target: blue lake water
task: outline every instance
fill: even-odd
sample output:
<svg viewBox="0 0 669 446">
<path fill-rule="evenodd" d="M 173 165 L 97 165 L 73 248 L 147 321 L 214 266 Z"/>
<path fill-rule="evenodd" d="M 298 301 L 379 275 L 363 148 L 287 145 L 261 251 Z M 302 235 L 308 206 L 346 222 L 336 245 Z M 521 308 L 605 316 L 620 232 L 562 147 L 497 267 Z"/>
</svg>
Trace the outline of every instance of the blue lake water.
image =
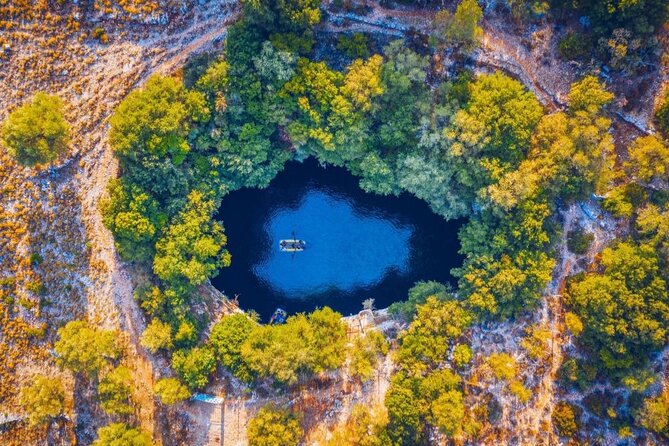
<svg viewBox="0 0 669 446">
<path fill-rule="evenodd" d="M 357 186 L 357 179 L 342 168 L 330 167 L 324 168 L 311 158 L 303 163 L 290 162 L 266 189 L 247 189 L 234 192 L 224 198 L 217 217 L 223 222 L 228 238 L 228 248 L 232 254 L 232 265 L 224 270 L 211 282 L 230 297 L 238 296 L 242 308 L 256 310 L 265 321 L 279 305 L 290 313 L 309 310 L 326 305 L 345 314 L 359 312 L 363 300 L 374 297 L 377 307 L 383 307 L 395 301 L 405 299 L 407 290 L 418 280 L 453 281 L 449 270 L 461 264 L 457 231 L 463 221 L 447 221 L 431 212 L 425 203 L 408 194 L 397 197 L 383 197 L 366 193 Z M 290 253 L 279 251 L 279 240 L 294 238 L 305 240 L 307 244 L 304 252 Z"/>
<path fill-rule="evenodd" d="M 357 211 L 354 202 L 325 189 L 312 188 L 308 190 L 296 207 L 278 208 L 270 217 L 264 228 L 265 235 L 272 246 L 277 247 L 281 238 L 291 238 L 293 233 L 300 239 L 307 241 L 306 250 L 292 254 L 271 248 L 265 257 L 252 270 L 259 279 L 288 297 L 298 299 L 329 291 L 349 292 L 360 287 L 369 287 L 380 282 L 391 270 L 403 275 L 409 269 L 410 251 L 410 239 L 415 228 L 397 221 L 386 219 L 383 215 Z"/>
</svg>

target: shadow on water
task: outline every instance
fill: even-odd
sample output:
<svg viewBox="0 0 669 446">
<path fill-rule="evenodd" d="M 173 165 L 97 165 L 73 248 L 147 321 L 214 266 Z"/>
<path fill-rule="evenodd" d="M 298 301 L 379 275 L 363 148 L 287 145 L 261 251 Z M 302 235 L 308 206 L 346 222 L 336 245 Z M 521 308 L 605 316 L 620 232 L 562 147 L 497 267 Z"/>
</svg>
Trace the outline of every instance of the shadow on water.
<svg viewBox="0 0 669 446">
<path fill-rule="evenodd" d="M 291 161 L 266 189 L 246 189 L 233 192 L 224 198 L 217 217 L 223 221 L 228 239 L 228 248 L 232 254 L 232 264 L 212 280 L 213 285 L 230 296 L 238 295 L 241 308 L 256 310 L 265 321 L 278 306 L 291 313 L 307 311 L 326 305 L 345 314 L 357 313 L 362 308 L 362 300 L 375 298 L 375 305 L 380 308 L 406 298 L 407 290 L 418 280 L 454 281 L 449 270 L 462 264 L 457 233 L 464 220 L 447 221 L 432 212 L 426 203 L 409 194 L 387 197 L 364 193 L 358 186 L 358 180 L 345 169 L 329 166 L 323 169 L 313 158 L 301 163 Z M 279 251 L 279 240 L 294 237 L 307 241 L 306 251 L 291 254 Z"/>
</svg>

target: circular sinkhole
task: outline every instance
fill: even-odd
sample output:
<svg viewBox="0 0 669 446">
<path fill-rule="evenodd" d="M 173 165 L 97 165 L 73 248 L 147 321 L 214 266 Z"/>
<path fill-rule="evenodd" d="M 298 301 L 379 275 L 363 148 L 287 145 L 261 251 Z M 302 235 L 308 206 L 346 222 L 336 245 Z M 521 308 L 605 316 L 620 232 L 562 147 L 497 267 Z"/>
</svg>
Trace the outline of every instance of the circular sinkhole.
<svg viewBox="0 0 669 446">
<path fill-rule="evenodd" d="M 425 202 L 405 192 L 398 197 L 369 194 L 358 187 L 358 179 L 343 168 L 319 165 L 316 160 L 310 158 L 304 162 L 289 162 L 266 189 L 243 189 L 231 193 L 223 199 L 217 218 L 223 222 L 228 239 L 228 248 L 232 255 L 232 264 L 211 281 L 213 285 L 231 297 L 238 296 L 240 306 L 247 310 L 255 309 L 265 321 L 279 306 L 290 314 L 328 305 L 345 315 L 355 313 L 362 309 L 362 301 L 372 298 L 379 309 L 406 297 L 407 291 L 416 282 L 422 280 L 454 282 L 449 270 L 462 264 L 457 233 L 464 220 L 448 221 L 433 213 Z M 301 239 L 307 243 L 302 251 L 293 252 L 281 250 L 280 240 Z"/>
</svg>

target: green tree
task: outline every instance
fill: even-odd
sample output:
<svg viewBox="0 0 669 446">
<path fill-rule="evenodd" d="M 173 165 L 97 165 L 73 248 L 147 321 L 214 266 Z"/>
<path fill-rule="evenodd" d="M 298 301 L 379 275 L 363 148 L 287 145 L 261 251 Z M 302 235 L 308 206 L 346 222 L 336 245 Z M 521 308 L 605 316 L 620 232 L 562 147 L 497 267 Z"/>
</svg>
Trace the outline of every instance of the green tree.
<svg viewBox="0 0 669 446">
<path fill-rule="evenodd" d="M 602 251 L 601 262 L 604 271 L 601 275 L 595 272 L 586 274 L 582 279 L 572 284 L 568 290 L 569 302 L 575 312 L 584 322 L 582 341 L 596 353 L 599 361 L 612 375 L 644 364 L 649 353 L 662 347 L 666 341 L 669 327 L 669 295 L 666 282 L 659 273 L 659 260 L 655 251 L 651 246 L 624 242 Z"/>
<path fill-rule="evenodd" d="M 651 135 L 650 136 L 638 137 L 628 149 L 629 155 L 629 159 L 624 163 L 623 167 L 626 173 L 634 180 L 644 182 L 650 182 L 654 179 L 665 181 L 669 181 L 669 148 L 665 143 L 655 136 Z"/>
<path fill-rule="evenodd" d="M 247 435 L 250 446 L 297 446 L 303 435 L 303 431 L 301 427 L 298 414 L 271 404 L 261 408 L 255 417 L 250 420 L 247 428 Z"/>
<path fill-rule="evenodd" d="M 320 22 L 321 18 L 320 11 L 320 0 L 243 0 L 245 15 L 254 22 L 268 29 L 286 29 L 298 31 L 307 29 Z"/>
<path fill-rule="evenodd" d="M 567 235 L 567 246 L 570 251 L 575 254 L 580 255 L 584 255 L 589 251 L 590 247 L 594 240 L 594 236 L 592 233 L 588 232 L 581 228 L 570 230 Z"/>
<path fill-rule="evenodd" d="M 384 159 L 401 150 L 418 144 L 417 137 L 421 118 L 428 114 L 430 104 L 427 86 L 425 82 L 428 64 L 427 58 L 418 54 L 405 46 L 403 40 L 397 40 L 390 43 L 384 50 L 384 62 L 382 66 L 380 76 L 383 93 L 374 98 L 373 115 L 374 125 L 379 127 L 375 135 L 382 152 Z"/>
<path fill-rule="evenodd" d="M 70 127 L 63 116 L 63 101 L 56 96 L 38 91 L 31 100 L 11 112 L 0 128 L 0 138 L 9 154 L 22 164 L 28 166 L 50 163 L 54 161 L 68 149 Z"/>
<path fill-rule="evenodd" d="M 90 326 L 86 321 L 79 320 L 70 322 L 58 330 L 59 339 L 55 342 L 54 347 L 58 363 L 77 373 L 85 373 L 92 377 L 105 366 L 108 360 L 117 359 L 120 355 L 120 351 L 116 343 L 116 334 L 112 331 L 101 330 Z"/>
<path fill-rule="evenodd" d="M 659 103 L 658 107 L 655 111 L 654 115 L 656 123 L 659 128 L 665 135 L 669 135 L 669 90 L 667 90 Z"/>
<path fill-rule="evenodd" d="M 113 423 L 103 427 L 98 430 L 98 438 L 93 444 L 93 446 L 152 446 L 151 436 L 138 428 L 133 428 L 126 424 L 122 423 Z"/>
<path fill-rule="evenodd" d="M 491 210 L 487 210 L 473 216 L 468 224 L 461 229 L 459 236 L 463 252 L 467 256 L 462 267 L 454 270 L 455 275 L 460 278 L 458 294 L 466 301 L 468 307 L 483 317 L 507 317 L 520 314 L 535 305 L 549 280 L 555 263 L 547 252 L 550 241 L 546 220 L 551 210 L 545 202 L 527 200 L 512 212 L 500 216 Z"/>
<path fill-rule="evenodd" d="M 257 323 L 246 314 L 238 313 L 240 314 L 227 315 L 222 318 L 212 329 L 209 340 L 216 354 L 219 363 L 230 370 L 237 377 L 245 381 L 249 381 L 252 377 L 251 372 L 244 361 L 241 352 L 242 345 L 246 342 Z"/>
<path fill-rule="evenodd" d="M 212 198 L 199 191 L 192 191 L 188 196 L 188 200 L 186 206 L 174 219 L 162 238 L 157 241 L 153 267 L 154 271 L 158 277 L 172 285 L 180 286 L 192 286 L 199 285 L 208 278 L 216 274 L 218 268 L 230 265 L 230 256 L 227 250 L 223 249 L 227 241 L 221 224 L 211 218 L 216 208 L 216 203 Z"/>
<path fill-rule="evenodd" d="M 478 44 L 483 35 L 483 30 L 479 27 L 479 23 L 483 16 L 483 12 L 477 0 L 461 0 L 453 14 L 446 10 L 439 11 L 435 18 L 434 26 L 437 30 L 436 39 L 441 42 L 448 45 L 456 45 L 466 52 L 473 50 Z"/>
<path fill-rule="evenodd" d="M 450 390 L 441 394 L 432 404 L 430 408 L 430 422 L 435 426 L 443 433 L 451 438 L 459 432 L 465 415 L 464 400 L 462 392 L 455 390 Z"/>
<path fill-rule="evenodd" d="M 648 398 L 645 400 L 641 409 L 638 413 L 636 417 L 637 422 L 642 426 L 647 429 L 669 438 L 669 391 L 665 390 L 658 397 Z"/>
<path fill-rule="evenodd" d="M 666 278 L 669 274 L 669 215 L 666 208 L 662 208 L 652 204 L 648 204 L 639 210 L 635 223 L 640 239 L 644 242 L 655 248 L 657 254 L 661 262 L 662 271 L 664 272 Z"/>
<path fill-rule="evenodd" d="M 153 318 L 145 330 L 142 334 L 139 343 L 153 353 L 156 353 L 159 349 L 170 350 L 173 348 L 172 328 L 169 324 L 163 322 L 156 318 Z"/>
<path fill-rule="evenodd" d="M 606 90 L 595 76 L 590 75 L 585 77 L 571 86 L 570 91 L 568 95 L 569 109 L 571 113 L 576 113 L 584 111 L 592 115 L 596 114 L 606 105 L 612 101 L 614 95 Z"/>
<path fill-rule="evenodd" d="M 460 432 L 465 413 L 464 402 L 464 398 L 460 388 L 462 380 L 458 375 L 447 369 L 432 371 L 420 381 L 418 392 L 424 406 L 428 408 L 425 416 L 427 421 L 432 425 L 436 427 L 447 436 L 452 437 Z"/>
<path fill-rule="evenodd" d="M 396 355 L 397 361 L 401 363 L 406 370 L 413 374 L 420 374 L 429 368 L 443 362 L 446 358 L 449 347 L 469 326 L 473 320 L 472 315 L 464 309 L 459 301 L 440 301 L 434 295 L 427 299 L 426 303 L 418 307 L 415 320 L 401 336 L 401 346 Z"/>
<path fill-rule="evenodd" d="M 544 116 L 539 123 L 532 139 L 532 148 L 527 159 L 520 163 L 517 169 L 506 173 L 497 183 L 490 186 L 486 192 L 487 197 L 497 206 L 506 209 L 512 208 L 525 199 L 532 198 L 544 193 L 569 199 L 583 197 L 595 190 L 602 193 L 607 189 L 613 170 L 613 141 L 609 131 L 611 122 L 604 114 L 604 107 L 614 98 L 595 77 L 589 76 L 572 85 L 569 95 L 569 108 L 567 113 L 560 112 Z"/>
<path fill-rule="evenodd" d="M 389 347 L 382 333 L 375 330 L 367 332 L 365 335 L 356 336 L 349 348 L 349 359 L 350 357 L 349 369 L 350 375 L 358 378 L 363 381 L 368 381 L 374 377 L 374 373 L 378 364 L 380 355 L 387 355 Z"/>
<path fill-rule="evenodd" d="M 177 378 L 165 378 L 157 381 L 154 386 L 154 392 L 163 404 L 171 405 L 190 398 L 191 394 L 187 387 L 182 384 Z"/>
<path fill-rule="evenodd" d="M 336 369 L 342 365 L 346 358 L 347 328 L 345 324 L 342 320 L 342 315 L 328 307 L 324 307 L 313 311 L 308 316 L 308 321 L 312 332 L 307 339 L 307 345 L 310 352 L 310 364 L 309 368 L 312 372 L 317 373 Z"/>
<path fill-rule="evenodd" d="M 362 33 L 354 33 L 350 35 L 346 34 L 340 34 L 337 38 L 337 49 L 350 58 L 365 58 L 369 57 L 369 42 L 367 37 Z"/>
<path fill-rule="evenodd" d="M 418 281 L 408 290 L 408 298 L 406 301 L 393 303 L 389 308 L 389 311 L 394 314 L 398 314 L 410 321 L 415 316 L 417 307 L 424 304 L 429 297 L 434 296 L 441 300 L 445 300 L 451 297 L 448 286 L 435 281 Z"/>
<path fill-rule="evenodd" d="M 20 396 L 20 403 L 24 407 L 28 414 L 29 423 L 34 426 L 45 423 L 52 419 L 61 415 L 64 409 L 65 393 L 62 382 L 57 378 L 51 378 L 44 376 L 36 376 L 31 385 L 22 390 Z"/>
<path fill-rule="evenodd" d="M 155 240 L 157 233 L 165 225 L 166 215 L 159 211 L 159 203 L 137 185 L 129 183 L 123 179 L 114 179 L 109 182 L 108 186 L 109 198 L 101 200 L 100 206 L 104 225 L 113 233 L 116 248 L 121 258 L 131 261 L 144 261 L 149 260 L 153 257 Z"/>
<path fill-rule="evenodd" d="M 667 17 L 668 9 L 666 2 L 662 0 L 634 1 L 614 0 L 607 2 L 603 2 L 596 0 L 580 0 L 576 2 L 566 1 L 555 2 L 553 6 L 576 10 L 579 15 L 589 16 L 592 30 L 596 36 L 608 37 L 611 31 L 617 28 L 628 28 L 637 35 L 646 35 L 654 33 Z"/>
<path fill-rule="evenodd" d="M 193 123 L 207 121 L 209 114 L 205 97 L 199 92 L 187 90 L 178 80 L 168 77 L 153 76 L 146 83 L 143 89 L 133 91 L 119 104 L 110 120 L 110 143 L 116 154 L 124 159 L 136 161 L 143 155 L 154 155 L 162 159 L 169 155 L 175 164 L 181 163 L 190 149 L 187 138 Z"/>
<path fill-rule="evenodd" d="M 508 382 L 514 379 L 518 373 L 518 366 L 516 360 L 510 355 L 506 353 L 493 353 L 486 358 L 486 363 L 496 378 Z"/>
<path fill-rule="evenodd" d="M 205 387 L 209 380 L 209 377 L 216 367 L 216 360 L 212 351 L 206 347 L 195 347 L 189 350 L 179 350 L 175 352 L 172 358 L 172 367 L 189 389 L 193 390 Z"/>
<path fill-rule="evenodd" d="M 391 379 L 391 384 L 385 396 L 384 402 L 388 412 L 389 421 L 388 428 L 388 435 L 393 445 L 418 445 L 425 444 L 424 431 L 424 425 L 425 409 L 421 404 L 418 394 L 417 387 L 417 379 L 408 377 L 402 372 L 394 375 Z"/>
<path fill-rule="evenodd" d="M 311 331 L 306 318 L 302 315 L 290 317 L 290 325 L 274 326 L 259 326 L 254 329 L 241 347 L 241 353 L 245 363 L 258 377 L 270 377 L 282 384 L 294 384 L 298 379 L 300 373 L 308 371 L 310 360 L 309 356 L 310 352 L 303 337 L 311 335 Z"/>
<path fill-rule="evenodd" d="M 450 143 L 448 148 L 447 159 L 456 164 L 456 179 L 471 194 L 492 183 L 504 174 L 516 169 L 528 152 L 532 135 L 543 114 L 542 108 L 535 96 L 524 88 L 521 83 L 499 72 L 489 75 L 482 75 L 470 84 L 469 99 L 465 107 L 457 112 L 453 118 L 453 125 L 445 130 L 445 135 Z"/>
<path fill-rule="evenodd" d="M 289 317 L 286 324 L 271 326 L 258 326 L 252 330 L 240 349 L 242 357 L 247 366 L 259 377 L 270 377 L 282 384 L 294 384 L 302 373 L 312 374 L 335 369 L 341 366 L 346 358 L 346 329 L 340 314 L 327 307 L 315 311 L 308 315 L 300 314 Z"/>
<path fill-rule="evenodd" d="M 134 412 L 132 398 L 132 379 L 130 371 L 127 367 L 119 366 L 111 371 L 102 379 L 98 385 L 98 394 L 101 402 L 101 406 L 104 411 L 110 414 L 123 415 L 129 415 Z"/>
<path fill-rule="evenodd" d="M 345 424 L 334 431 L 332 437 L 327 441 L 326 446 L 382 446 L 387 444 L 384 429 L 388 421 L 384 409 L 380 407 L 370 408 L 362 404 L 356 404 L 353 408 L 350 415 Z"/>
<path fill-rule="evenodd" d="M 453 362 L 456 367 L 463 367 L 471 362 L 473 358 L 473 352 L 470 346 L 466 344 L 459 344 L 454 347 L 453 353 Z"/>
<path fill-rule="evenodd" d="M 562 402 L 557 403 L 553 409 L 552 418 L 553 424 L 560 435 L 566 437 L 573 437 L 578 431 L 578 425 L 573 407 L 569 403 L 561 401 Z"/>
</svg>

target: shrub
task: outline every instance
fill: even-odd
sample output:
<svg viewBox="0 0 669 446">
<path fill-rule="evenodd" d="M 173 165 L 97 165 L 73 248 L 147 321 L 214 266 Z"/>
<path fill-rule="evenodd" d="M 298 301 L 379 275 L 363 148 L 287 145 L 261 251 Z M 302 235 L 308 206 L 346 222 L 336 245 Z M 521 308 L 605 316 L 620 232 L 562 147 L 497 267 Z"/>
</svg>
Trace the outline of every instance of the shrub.
<svg viewBox="0 0 669 446">
<path fill-rule="evenodd" d="M 92 327 L 85 321 L 72 321 L 57 331 L 59 338 L 54 345 L 54 349 L 58 357 L 58 363 L 77 373 L 86 373 L 93 376 L 106 364 L 108 359 L 115 359 L 119 357 L 120 353 L 115 341 L 115 334 L 111 331 L 100 330 Z"/>
<path fill-rule="evenodd" d="M 152 446 L 151 436 L 138 428 L 133 428 L 126 424 L 122 423 L 113 423 L 98 429 L 98 438 L 93 444 L 93 446 Z"/>
<path fill-rule="evenodd" d="M 565 59 L 572 60 L 584 59 L 589 55 L 592 49 L 592 44 L 589 38 L 580 33 L 569 32 L 558 41 L 558 51 L 561 57 Z"/>
<path fill-rule="evenodd" d="M 54 161 L 68 149 L 70 127 L 63 117 L 63 101 L 56 96 L 38 92 L 30 101 L 11 112 L 0 128 L 0 138 L 11 156 L 24 166 L 32 166 L 49 163 Z"/>
<path fill-rule="evenodd" d="M 131 400 L 132 395 L 131 384 L 132 380 L 130 370 L 126 367 L 121 366 L 113 370 L 102 379 L 98 386 L 98 392 L 102 409 L 109 414 L 128 415 L 133 413 L 133 408 Z"/>
<path fill-rule="evenodd" d="M 209 375 L 213 372 L 216 366 L 216 361 L 212 352 L 209 348 L 203 347 L 196 347 L 189 350 L 180 350 L 175 353 L 172 360 L 172 365 L 174 369 L 188 387 L 192 390 L 204 387 L 208 382 Z"/>
<path fill-rule="evenodd" d="M 163 404 L 171 405 L 189 398 L 191 395 L 190 391 L 177 379 L 173 378 L 167 378 L 157 381 L 153 388 L 155 393 Z"/>
<path fill-rule="evenodd" d="M 587 253 L 591 245 L 594 240 L 594 235 L 579 228 L 579 229 L 569 231 L 567 235 L 567 246 L 570 251 L 575 254 L 579 255 L 583 255 Z"/>
<path fill-rule="evenodd" d="M 28 411 L 29 423 L 34 426 L 47 422 L 49 420 L 62 414 L 64 406 L 65 395 L 62 383 L 59 379 L 42 376 L 37 376 L 31 385 L 22 391 L 20 397 L 20 404 Z"/>
<path fill-rule="evenodd" d="M 368 41 L 367 37 L 361 33 L 355 33 L 351 35 L 342 34 L 337 37 L 337 49 L 342 52 L 347 56 L 351 58 L 366 58 L 369 56 Z"/>
<path fill-rule="evenodd" d="M 552 414 L 552 420 L 555 427 L 559 434 L 560 435 L 566 437 L 573 437 L 578 431 L 578 426 L 573 408 L 569 403 L 563 402 L 559 402 L 554 408 Z"/>
<path fill-rule="evenodd" d="M 257 415 L 248 423 L 247 433 L 249 446 L 294 446 L 298 445 L 303 434 L 303 432 L 296 414 L 287 410 L 278 407 L 274 405 L 267 405 L 260 409 Z"/>
<path fill-rule="evenodd" d="M 142 334 L 140 340 L 141 345 L 143 346 L 153 353 L 155 353 L 160 349 L 170 350 L 173 346 L 172 337 L 172 329 L 170 325 L 163 322 L 156 318 L 154 318 L 149 324 L 146 329 Z"/>
<path fill-rule="evenodd" d="M 665 136 L 669 136 L 669 88 L 667 88 L 661 101 L 660 102 L 658 107 L 655 112 L 655 120 L 658 127 L 665 135 Z"/>
</svg>

